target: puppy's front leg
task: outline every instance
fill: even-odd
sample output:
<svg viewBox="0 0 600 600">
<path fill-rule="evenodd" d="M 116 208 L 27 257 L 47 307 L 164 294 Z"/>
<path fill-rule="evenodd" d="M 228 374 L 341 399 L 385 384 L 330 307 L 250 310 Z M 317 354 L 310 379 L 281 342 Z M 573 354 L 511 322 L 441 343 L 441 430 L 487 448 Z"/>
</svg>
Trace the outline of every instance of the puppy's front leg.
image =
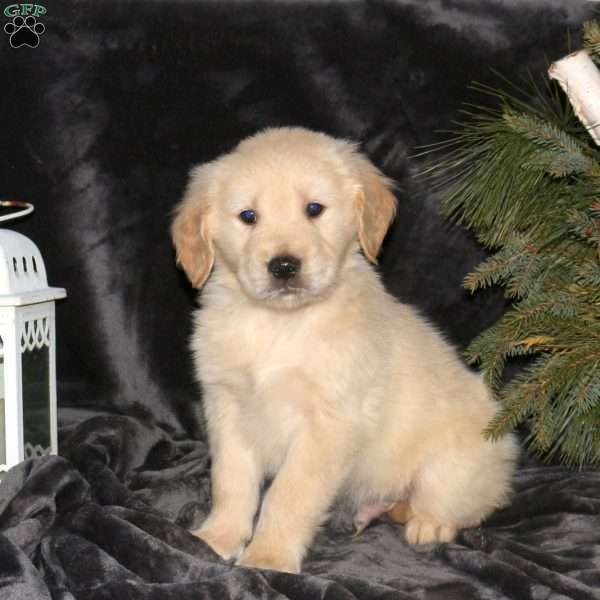
<svg viewBox="0 0 600 600">
<path fill-rule="evenodd" d="M 246 542 L 251 538 L 253 519 L 258 505 L 262 476 L 253 450 L 244 437 L 241 429 L 239 405 L 232 394 L 227 388 L 212 386 L 205 389 L 205 409 L 212 461 L 211 471 L 212 491 L 212 508 L 210 514 L 198 530 L 193 533 L 205 541 L 220 555 L 226 559 L 239 556 Z"/>
<path fill-rule="evenodd" d="M 293 442 L 285 461 L 266 495 L 253 539 L 239 561 L 239 565 L 299 573 L 303 556 L 314 535 L 317 527 L 324 518 L 346 474 L 349 435 L 328 427 L 317 427 L 301 432 Z"/>
</svg>

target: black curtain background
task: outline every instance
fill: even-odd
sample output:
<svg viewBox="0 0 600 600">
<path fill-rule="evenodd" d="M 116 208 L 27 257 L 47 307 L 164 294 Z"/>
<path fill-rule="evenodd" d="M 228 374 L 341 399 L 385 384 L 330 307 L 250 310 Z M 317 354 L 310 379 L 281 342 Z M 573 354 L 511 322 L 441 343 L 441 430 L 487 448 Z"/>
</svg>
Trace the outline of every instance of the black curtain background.
<svg viewBox="0 0 600 600">
<path fill-rule="evenodd" d="M 199 436 L 199 392 L 193 381 L 187 345 L 194 294 L 175 264 L 168 232 L 171 211 L 180 196 L 190 167 L 228 150 L 243 137 L 270 125 L 300 125 L 361 141 L 366 152 L 399 186 L 400 210 L 382 256 L 381 274 L 392 293 L 418 306 L 461 347 L 498 316 L 504 304 L 498 292 L 469 298 L 460 287 L 464 274 L 483 257 L 472 237 L 440 220 L 436 195 L 412 176 L 421 163 L 408 159 L 423 145 L 444 139 L 437 131 L 450 127 L 465 101 L 490 102 L 467 88 L 471 81 L 502 85 L 492 68 L 513 80 L 544 71 L 546 62 L 567 52 L 570 37 L 576 47 L 580 22 L 589 11 L 585 2 L 405 1 L 331 2 L 70 1 L 47 2 L 47 14 L 40 18 L 46 28 L 37 48 L 12 48 L 1 38 L 0 55 L 2 134 L 0 138 L 2 195 L 35 202 L 36 215 L 11 226 L 34 239 L 43 253 L 51 284 L 67 287 L 68 299 L 58 306 L 58 368 L 61 417 L 65 426 L 82 417 L 81 409 L 119 412 L 148 418 L 177 435 Z"/>
</svg>

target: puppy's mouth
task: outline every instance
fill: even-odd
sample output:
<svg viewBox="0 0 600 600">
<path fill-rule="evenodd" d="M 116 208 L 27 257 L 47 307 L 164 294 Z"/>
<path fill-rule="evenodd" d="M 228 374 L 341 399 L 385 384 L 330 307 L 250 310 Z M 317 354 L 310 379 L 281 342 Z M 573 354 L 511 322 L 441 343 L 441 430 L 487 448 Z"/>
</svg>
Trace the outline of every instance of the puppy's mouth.
<svg viewBox="0 0 600 600">
<path fill-rule="evenodd" d="M 267 298 L 276 298 L 292 296 L 298 296 L 310 293 L 310 289 L 299 280 L 294 280 L 292 281 L 277 281 L 273 282 L 266 292 Z"/>
</svg>

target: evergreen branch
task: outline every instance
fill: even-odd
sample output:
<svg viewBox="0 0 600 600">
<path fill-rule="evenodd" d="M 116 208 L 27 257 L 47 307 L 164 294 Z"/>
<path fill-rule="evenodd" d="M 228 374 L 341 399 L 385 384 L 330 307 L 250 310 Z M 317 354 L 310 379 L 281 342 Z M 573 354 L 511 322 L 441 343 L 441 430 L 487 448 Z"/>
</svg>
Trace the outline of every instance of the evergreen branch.
<svg viewBox="0 0 600 600">
<path fill-rule="evenodd" d="M 507 281 L 511 272 L 511 264 L 521 259 L 522 253 L 527 252 L 526 246 L 518 235 L 515 234 L 513 243 L 505 247 L 486 259 L 471 272 L 466 277 L 463 284 L 466 289 L 472 293 L 476 292 L 477 290 L 487 288 Z"/>
<path fill-rule="evenodd" d="M 552 367 L 557 358 L 547 354 L 540 357 L 521 374 L 517 376 L 503 388 L 499 397 L 501 404 L 501 408 L 484 431 L 484 435 L 489 439 L 498 439 L 515 428 L 519 424 L 529 417 L 542 406 L 549 403 L 552 391 L 548 383 L 548 378 L 544 376 Z"/>
<path fill-rule="evenodd" d="M 509 126 L 534 144 L 541 147 L 544 151 L 537 153 L 529 163 L 531 165 L 536 163 L 554 177 L 563 177 L 567 175 L 583 173 L 590 175 L 600 175 L 600 168 L 597 162 L 585 154 L 589 152 L 588 145 L 583 145 L 575 138 L 554 125 L 535 116 L 515 112 L 509 109 L 504 112 L 503 118 Z"/>
<path fill-rule="evenodd" d="M 465 287 L 472 292 L 499 284 L 514 304 L 496 323 L 473 340 L 464 354 L 469 362 L 477 364 L 500 403 L 500 409 L 484 433 L 494 439 L 527 422 L 531 449 L 546 458 L 556 457 L 568 464 L 600 463 L 600 154 L 575 116 L 565 96 L 553 82 L 544 89 L 536 88 L 537 95 L 531 102 L 523 98 L 523 90 L 508 81 L 510 92 L 499 91 L 479 84 L 474 87 L 498 100 L 498 108 L 468 106 L 463 113 L 466 121 L 450 132 L 452 138 L 432 150 L 446 153 L 444 158 L 427 167 L 426 175 L 437 189 L 443 190 L 442 212 L 472 230 L 478 240 L 494 252 L 465 278 Z M 586 24 L 585 41 L 589 52 L 598 60 L 600 56 L 600 25 Z M 508 361 L 523 360 L 526 366 L 507 383 L 505 373 Z"/>
</svg>

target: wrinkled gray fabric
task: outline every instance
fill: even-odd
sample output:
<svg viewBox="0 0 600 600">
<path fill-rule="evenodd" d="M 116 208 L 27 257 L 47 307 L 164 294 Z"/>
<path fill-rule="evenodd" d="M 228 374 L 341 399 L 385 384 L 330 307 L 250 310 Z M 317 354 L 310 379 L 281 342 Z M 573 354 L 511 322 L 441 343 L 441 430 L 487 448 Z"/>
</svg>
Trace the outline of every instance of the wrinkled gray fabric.
<svg viewBox="0 0 600 600">
<path fill-rule="evenodd" d="M 463 531 L 455 543 L 412 548 L 404 541 L 403 526 L 383 520 L 376 521 L 358 537 L 354 537 L 350 514 L 340 505 L 319 533 L 299 575 L 242 569 L 225 563 L 187 529 L 198 525 L 208 510 L 209 464 L 204 443 L 174 442 L 128 417 L 95 418 L 93 428 L 84 424 L 66 443 L 67 460 L 56 456 L 36 459 L 15 467 L 0 485 L 0 598 L 162 598 L 290 598 L 373 599 L 438 598 L 448 600 L 480 599 L 600 598 L 600 472 L 575 472 L 557 467 L 523 467 L 517 474 L 513 504 L 493 515 L 482 527 Z M 103 431 L 109 443 L 98 442 Z M 122 472 L 120 476 L 113 470 L 118 463 Z"/>
</svg>

